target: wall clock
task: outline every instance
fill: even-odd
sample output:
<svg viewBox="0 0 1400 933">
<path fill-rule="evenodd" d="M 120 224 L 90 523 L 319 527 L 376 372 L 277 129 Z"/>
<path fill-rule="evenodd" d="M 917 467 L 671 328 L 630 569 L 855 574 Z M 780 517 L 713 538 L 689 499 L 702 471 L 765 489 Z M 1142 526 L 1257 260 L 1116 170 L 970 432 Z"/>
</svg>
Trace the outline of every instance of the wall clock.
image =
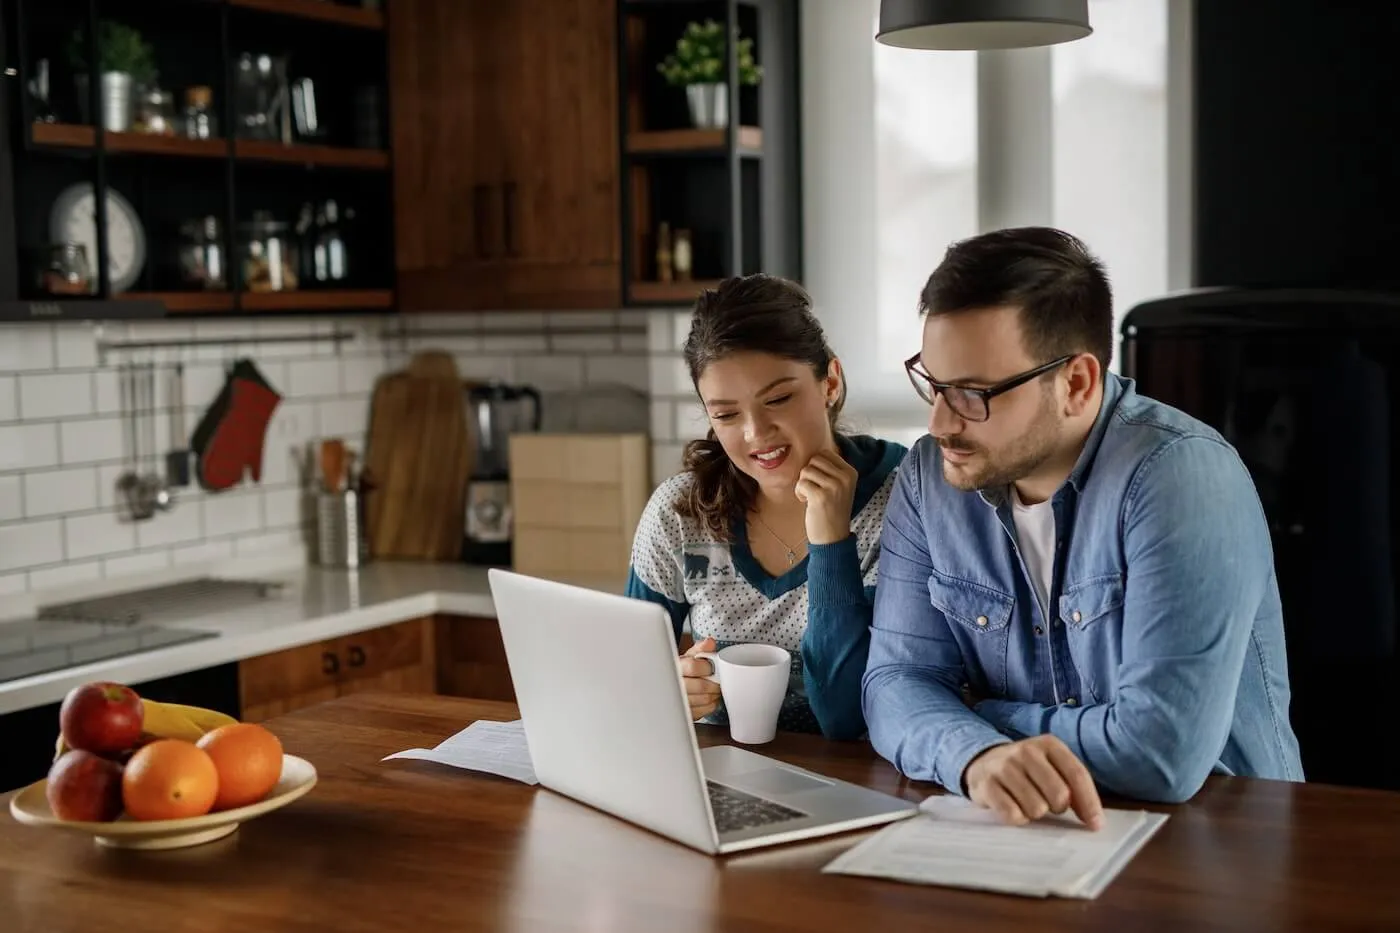
<svg viewBox="0 0 1400 933">
<path fill-rule="evenodd" d="M 107 187 L 107 213 L 108 267 L 112 293 L 124 292 L 132 287 L 140 275 L 146 259 L 146 238 L 140 219 L 130 202 L 115 189 Z M 97 253 L 94 188 L 92 184 L 81 181 L 63 190 L 55 200 L 50 212 L 49 235 L 54 243 L 73 242 L 83 244 L 92 267 L 95 291 Z"/>
</svg>

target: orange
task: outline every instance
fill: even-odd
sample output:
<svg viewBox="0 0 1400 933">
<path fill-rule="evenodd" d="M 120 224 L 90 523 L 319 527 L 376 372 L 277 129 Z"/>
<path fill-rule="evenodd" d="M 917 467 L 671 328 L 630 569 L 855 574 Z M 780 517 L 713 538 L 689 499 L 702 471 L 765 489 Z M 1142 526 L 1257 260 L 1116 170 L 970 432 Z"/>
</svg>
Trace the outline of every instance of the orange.
<svg viewBox="0 0 1400 933">
<path fill-rule="evenodd" d="M 213 809 L 222 810 L 243 806 L 263 800 L 280 779 L 283 763 L 283 751 L 280 739 L 266 728 L 254 723 L 236 723 L 219 727 L 204 735 L 197 743 L 198 747 L 209 754 L 217 770 L 219 779 L 218 794 Z"/>
<path fill-rule="evenodd" d="M 127 815 L 134 820 L 165 820 L 200 816 L 209 812 L 217 797 L 219 777 L 213 761 L 207 753 L 192 743 L 176 739 L 160 739 L 140 747 L 125 766 L 122 782 L 123 803 Z"/>
</svg>

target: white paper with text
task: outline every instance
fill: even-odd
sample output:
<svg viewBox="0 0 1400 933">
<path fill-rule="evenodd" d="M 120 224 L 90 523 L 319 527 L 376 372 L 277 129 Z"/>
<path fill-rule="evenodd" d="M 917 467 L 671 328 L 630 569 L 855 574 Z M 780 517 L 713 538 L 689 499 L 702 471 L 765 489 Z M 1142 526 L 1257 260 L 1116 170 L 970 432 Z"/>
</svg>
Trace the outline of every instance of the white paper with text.
<svg viewBox="0 0 1400 933">
<path fill-rule="evenodd" d="M 1091 832 L 1074 815 L 1054 816 L 1020 827 L 1002 824 L 995 814 L 960 797 L 945 795 L 927 798 L 921 806 L 921 815 L 889 826 L 836 858 L 823 868 L 824 872 L 886 878 L 910 883 L 942 885 L 1037 897 L 1096 898 L 1166 820 L 1162 814 L 1116 809 L 1105 810 L 1103 828 Z"/>
<path fill-rule="evenodd" d="M 482 720 L 473 723 L 431 749 L 415 748 L 391 754 L 381 760 L 410 759 L 431 761 L 463 769 L 491 773 L 528 784 L 538 784 L 521 721 L 499 722 Z"/>
</svg>

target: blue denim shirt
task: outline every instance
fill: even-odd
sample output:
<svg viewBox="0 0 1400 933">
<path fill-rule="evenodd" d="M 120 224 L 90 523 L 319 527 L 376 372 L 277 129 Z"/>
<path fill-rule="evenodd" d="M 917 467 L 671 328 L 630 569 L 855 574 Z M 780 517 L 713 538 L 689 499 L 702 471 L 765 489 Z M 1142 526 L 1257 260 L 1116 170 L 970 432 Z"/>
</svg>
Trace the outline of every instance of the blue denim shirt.
<svg viewBox="0 0 1400 933">
<path fill-rule="evenodd" d="M 886 513 L 870 648 L 861 697 L 872 744 L 903 773 L 964 794 L 963 771 L 975 756 L 998 743 L 1043 734 L 1057 735 L 1082 760 L 1103 790 L 1139 799 L 1178 803 L 1196 794 L 1210 772 L 1302 781 L 1298 744 L 1287 717 L 1290 698 L 1281 610 L 1268 527 L 1251 476 L 1235 451 L 1216 431 L 1173 408 L 1136 394 L 1132 381 L 1108 373 L 1101 409 L 1073 472 L 1052 498 L 1057 537 L 1049 612 L 1043 616 L 1016 546 L 1016 532 L 1006 491 L 964 492 L 944 482 L 939 448 L 931 437 L 921 438 L 904 461 Z"/>
</svg>

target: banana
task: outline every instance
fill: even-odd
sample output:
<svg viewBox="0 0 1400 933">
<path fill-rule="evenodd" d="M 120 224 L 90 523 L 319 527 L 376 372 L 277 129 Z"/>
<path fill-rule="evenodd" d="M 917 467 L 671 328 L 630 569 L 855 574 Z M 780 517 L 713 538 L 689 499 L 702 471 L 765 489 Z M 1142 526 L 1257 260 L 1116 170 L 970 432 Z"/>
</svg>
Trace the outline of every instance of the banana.
<svg viewBox="0 0 1400 933">
<path fill-rule="evenodd" d="M 145 736 L 157 738 L 172 738 L 196 743 L 204 734 L 222 726 L 237 723 L 238 719 L 218 711 L 194 706 L 159 702 L 143 698 L 143 732 Z M 56 741 L 55 760 L 69 749 L 60 733 Z"/>
</svg>

